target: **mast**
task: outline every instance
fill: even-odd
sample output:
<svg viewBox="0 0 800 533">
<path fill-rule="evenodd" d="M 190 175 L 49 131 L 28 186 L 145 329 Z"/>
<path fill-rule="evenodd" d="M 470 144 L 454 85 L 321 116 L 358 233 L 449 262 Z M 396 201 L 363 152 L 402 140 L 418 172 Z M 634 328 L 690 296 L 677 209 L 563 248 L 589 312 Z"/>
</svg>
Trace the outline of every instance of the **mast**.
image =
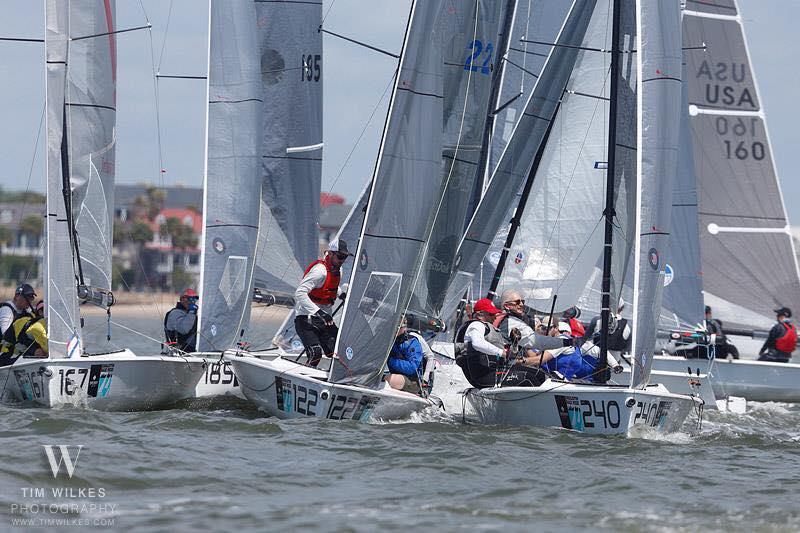
<svg viewBox="0 0 800 533">
<path fill-rule="evenodd" d="M 617 102 L 619 86 L 619 79 L 621 52 L 619 46 L 621 22 L 621 0 L 614 0 L 612 10 L 612 41 L 610 74 L 611 78 L 610 91 L 606 194 L 605 208 L 603 213 L 605 230 L 601 295 L 601 336 L 598 381 L 605 382 L 610 378 L 607 364 L 609 327 L 610 321 L 610 304 L 613 228 L 613 220 L 615 216 L 614 199 L 616 159 Z"/>
<path fill-rule="evenodd" d="M 530 194 L 535 177 L 539 167 L 552 130 L 556 115 L 558 114 L 559 105 L 556 109 L 553 115 L 553 119 L 549 124 L 547 130 L 536 154 L 521 194 L 521 196 L 513 217 L 510 222 L 510 228 L 506 239 L 493 277 L 486 297 L 492 299 L 496 296 L 496 291 L 506 263 L 509 252 L 521 222 L 522 216 Z"/>
</svg>

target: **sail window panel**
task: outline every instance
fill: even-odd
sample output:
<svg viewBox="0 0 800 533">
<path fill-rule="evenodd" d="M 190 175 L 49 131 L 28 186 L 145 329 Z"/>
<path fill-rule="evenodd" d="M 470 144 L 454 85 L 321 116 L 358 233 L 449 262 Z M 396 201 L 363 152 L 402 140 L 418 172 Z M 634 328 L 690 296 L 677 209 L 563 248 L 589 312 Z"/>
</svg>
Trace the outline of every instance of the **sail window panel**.
<svg viewBox="0 0 800 533">
<path fill-rule="evenodd" d="M 683 47 L 697 47 L 705 43 L 707 50 L 687 50 L 686 57 L 689 80 L 689 104 L 702 108 L 719 110 L 758 111 L 761 107 L 748 59 L 741 24 L 735 20 L 724 20 L 685 15 L 683 25 Z"/>
</svg>

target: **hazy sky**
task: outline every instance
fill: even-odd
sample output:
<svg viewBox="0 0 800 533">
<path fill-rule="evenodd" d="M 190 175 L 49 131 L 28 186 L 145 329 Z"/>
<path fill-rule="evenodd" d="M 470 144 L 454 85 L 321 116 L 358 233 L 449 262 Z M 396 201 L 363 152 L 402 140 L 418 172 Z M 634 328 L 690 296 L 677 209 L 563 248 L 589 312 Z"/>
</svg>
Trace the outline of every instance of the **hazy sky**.
<svg viewBox="0 0 800 533">
<path fill-rule="evenodd" d="M 118 35 L 117 181 L 127 183 L 149 181 L 200 186 L 202 182 L 205 114 L 205 80 L 159 80 L 159 96 L 163 165 L 167 173 L 160 176 L 152 64 L 163 74 L 205 75 L 207 66 L 207 0 L 117 0 L 117 27 L 121 29 L 152 23 L 152 33 L 145 30 Z M 323 187 L 353 200 L 371 174 L 389 98 L 380 99 L 389 82 L 397 60 L 326 35 L 324 39 L 324 138 Z M 773 151 L 791 222 L 800 226 L 800 184 L 795 178 L 795 153 L 800 147 L 800 130 L 796 122 L 799 115 L 795 96 L 800 86 L 796 40 L 800 9 L 800 0 L 739 0 L 755 72 L 764 105 Z M 0 43 L 0 185 L 9 188 L 26 188 L 44 101 L 43 43 Z M 324 27 L 395 52 L 399 52 L 410 0 L 335 0 Z M 0 36 L 43 38 L 44 29 L 43 0 L 0 0 L 3 15 L 0 19 Z M 29 187 L 41 191 L 44 187 L 43 138 L 40 142 Z M 347 159 L 378 102 L 382 102 L 347 165 Z M 324 9 L 331 7 L 331 1 L 325 0 Z M 151 57 L 151 33 L 154 51 Z"/>
</svg>

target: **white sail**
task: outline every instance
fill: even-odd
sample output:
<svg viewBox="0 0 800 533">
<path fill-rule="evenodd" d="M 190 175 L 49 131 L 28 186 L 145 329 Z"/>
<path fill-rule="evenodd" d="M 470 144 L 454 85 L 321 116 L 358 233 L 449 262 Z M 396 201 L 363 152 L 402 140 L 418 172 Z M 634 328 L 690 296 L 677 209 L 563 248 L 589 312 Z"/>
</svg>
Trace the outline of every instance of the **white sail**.
<svg viewBox="0 0 800 533">
<path fill-rule="evenodd" d="M 200 351 L 223 350 L 232 347 L 249 318 L 252 283 L 260 210 L 261 178 L 260 174 L 261 118 L 263 104 L 259 47 L 256 37 L 256 16 L 252 0 L 211 0 L 209 8 L 209 50 L 206 170 L 204 184 L 203 234 L 203 254 L 201 264 L 201 304 L 198 319 L 198 347 Z"/>
<path fill-rule="evenodd" d="M 76 356 L 82 352 L 77 285 L 89 285 L 108 290 L 111 285 L 111 257 L 113 204 L 115 127 L 116 38 L 113 33 L 115 5 L 113 1 L 87 0 L 69 2 L 47 0 L 45 4 L 46 25 L 45 42 L 46 57 L 47 183 L 46 249 L 44 273 L 50 356 Z"/>
</svg>

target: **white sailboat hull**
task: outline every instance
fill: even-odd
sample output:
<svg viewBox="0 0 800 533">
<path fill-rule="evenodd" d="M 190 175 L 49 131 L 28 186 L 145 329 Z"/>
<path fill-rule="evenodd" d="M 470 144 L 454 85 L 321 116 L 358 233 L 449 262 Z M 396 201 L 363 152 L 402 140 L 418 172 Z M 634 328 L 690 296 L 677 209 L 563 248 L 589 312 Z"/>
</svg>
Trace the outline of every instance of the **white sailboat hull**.
<svg viewBox="0 0 800 533">
<path fill-rule="evenodd" d="M 192 359 L 199 358 L 203 359 L 205 363 L 203 373 L 195 389 L 194 398 L 201 399 L 206 399 L 225 396 L 232 396 L 244 399 L 245 397 L 241 389 L 239 382 L 234 373 L 230 363 L 224 360 L 220 352 L 212 353 L 204 353 L 201 352 L 192 354 Z"/>
<path fill-rule="evenodd" d="M 12 366 L 0 368 L 0 380 L 4 383 L 3 400 L 30 403 L 38 406 L 50 408 L 71 406 L 113 411 L 139 411 L 165 408 L 178 401 L 193 397 L 197 384 L 203 373 L 204 360 L 197 358 L 158 356 L 137 356 L 128 349 L 112 353 L 67 359 L 21 359 Z"/>
<path fill-rule="evenodd" d="M 465 394 L 465 399 L 475 412 L 475 420 L 480 423 L 519 426 L 532 426 L 564 428 L 597 435 L 628 435 L 641 431 L 665 433 L 678 431 L 691 411 L 702 403 L 699 399 L 670 393 L 663 385 L 652 385 L 643 390 L 609 386 L 573 384 L 548 380 L 539 387 L 511 387 L 480 389 L 470 389 Z"/>
<path fill-rule="evenodd" d="M 800 364 L 788 363 L 779 363 L 748 360 L 714 360 L 711 365 L 706 359 L 690 359 L 672 356 L 655 356 L 654 361 L 654 368 L 660 370 L 681 371 L 686 372 L 687 367 L 693 371 L 707 372 L 717 398 L 725 398 L 729 396 L 740 396 L 753 401 L 800 402 Z"/>
<path fill-rule="evenodd" d="M 245 397 L 270 415 L 283 419 L 311 417 L 340 420 L 355 420 L 362 421 L 403 419 L 434 404 L 416 395 L 388 388 L 375 390 L 352 386 L 328 383 L 326 372 L 289 361 L 280 357 L 270 360 L 245 355 L 225 354 L 225 360 L 231 363 Z"/>
<path fill-rule="evenodd" d="M 684 367 L 683 371 L 653 370 L 650 375 L 650 383 L 655 383 L 664 385 L 671 393 L 690 396 L 691 395 L 699 397 L 704 403 L 704 409 L 717 409 L 717 398 L 712 387 L 711 381 L 706 373 L 694 374 L 690 376 Z M 612 374 L 612 381 L 624 384 L 630 383 L 630 368 L 625 368 L 620 376 L 615 378 Z"/>
</svg>

